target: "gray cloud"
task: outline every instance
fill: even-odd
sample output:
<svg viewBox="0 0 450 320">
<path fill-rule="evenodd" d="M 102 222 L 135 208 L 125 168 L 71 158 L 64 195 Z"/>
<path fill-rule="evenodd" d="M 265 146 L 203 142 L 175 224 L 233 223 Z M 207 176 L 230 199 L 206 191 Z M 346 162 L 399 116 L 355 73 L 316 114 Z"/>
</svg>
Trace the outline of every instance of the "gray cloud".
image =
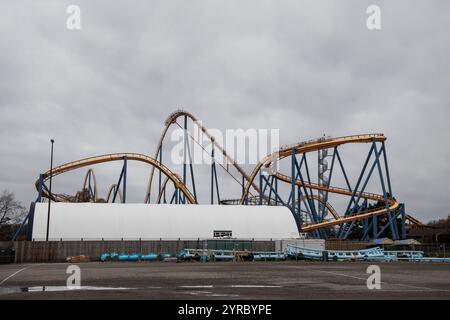
<svg viewBox="0 0 450 320">
<path fill-rule="evenodd" d="M 49 137 L 56 138 L 56 164 L 103 153 L 133 151 L 153 155 L 165 119 L 170 112 L 180 107 L 191 111 L 211 128 L 280 128 L 282 144 L 318 137 L 324 133 L 337 136 L 369 132 L 384 132 L 388 138 L 387 144 L 393 185 L 398 199 L 405 202 L 409 211 L 424 220 L 447 216 L 450 210 L 446 179 L 450 176 L 448 136 L 450 66 L 448 60 L 450 49 L 448 13 L 450 5 L 447 1 L 419 2 L 413 4 L 409 1 L 375 1 L 382 9 L 383 30 L 369 32 L 365 26 L 367 1 L 177 1 L 135 1 L 131 4 L 106 1 L 48 1 L 44 3 L 4 1 L 0 4 L 0 137 L 0 187 L 14 190 L 21 201 L 28 203 L 36 196 L 33 183 L 39 173 L 48 169 Z M 134 164 L 130 174 L 130 200 L 139 202 L 143 198 L 148 168 Z M 69 31 L 65 28 L 66 6 L 77 3 L 82 9 L 82 31 Z M 74 192 L 82 183 L 80 171 L 55 179 L 55 187 L 65 192 Z M 121 164 L 109 164 L 98 170 L 103 192 L 117 177 Z M 348 150 L 347 163 L 355 171 L 363 160 L 359 149 Z M 208 168 L 199 168 L 199 180 L 208 180 Z"/>
</svg>

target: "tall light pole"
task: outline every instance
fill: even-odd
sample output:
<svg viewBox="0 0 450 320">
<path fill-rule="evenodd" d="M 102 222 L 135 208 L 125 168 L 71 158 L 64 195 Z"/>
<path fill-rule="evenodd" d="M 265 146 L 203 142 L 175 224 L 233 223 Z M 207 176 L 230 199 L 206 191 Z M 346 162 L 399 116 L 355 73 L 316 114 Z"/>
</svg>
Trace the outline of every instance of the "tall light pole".
<svg viewBox="0 0 450 320">
<path fill-rule="evenodd" d="M 50 215 L 50 210 L 52 194 L 52 180 L 53 160 L 53 151 L 54 139 L 52 139 L 50 140 L 51 144 L 51 152 L 50 169 L 50 173 L 49 192 L 48 211 L 47 223 L 46 238 L 47 243 L 49 239 L 49 235 Z"/>
</svg>

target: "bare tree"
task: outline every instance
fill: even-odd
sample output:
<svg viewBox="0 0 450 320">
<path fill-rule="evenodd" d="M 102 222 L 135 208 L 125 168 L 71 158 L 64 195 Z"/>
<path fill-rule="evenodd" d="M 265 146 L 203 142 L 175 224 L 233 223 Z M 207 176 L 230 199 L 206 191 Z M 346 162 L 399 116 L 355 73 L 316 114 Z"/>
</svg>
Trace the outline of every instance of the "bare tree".
<svg viewBox="0 0 450 320">
<path fill-rule="evenodd" d="M 15 199 L 14 193 L 6 190 L 4 190 L 0 197 L 0 227 L 9 224 L 16 224 L 21 222 L 26 213 L 26 209 L 22 206 L 20 202 Z"/>
</svg>

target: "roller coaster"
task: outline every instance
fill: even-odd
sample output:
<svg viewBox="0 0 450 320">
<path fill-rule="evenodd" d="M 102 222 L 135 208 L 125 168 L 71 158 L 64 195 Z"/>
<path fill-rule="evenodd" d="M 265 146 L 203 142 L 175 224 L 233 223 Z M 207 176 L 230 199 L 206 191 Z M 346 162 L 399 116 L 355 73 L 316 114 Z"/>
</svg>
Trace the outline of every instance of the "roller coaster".
<svg viewBox="0 0 450 320">
<path fill-rule="evenodd" d="M 191 145 L 195 143 L 211 157 L 210 172 L 210 185 L 206 184 L 210 198 L 208 202 L 223 205 L 279 205 L 286 206 L 291 210 L 299 232 L 307 233 L 309 237 L 346 239 L 354 237 L 365 240 L 390 236 L 393 240 L 406 238 L 408 228 L 425 226 L 420 222 L 405 212 L 405 205 L 397 201 L 393 194 L 385 145 L 386 137 L 381 133 L 377 133 L 337 137 L 326 137 L 305 141 L 282 147 L 259 161 L 249 173 L 230 156 L 225 149 L 199 120 L 189 112 L 178 110 L 168 117 L 153 157 L 137 153 L 117 153 L 97 156 L 74 161 L 56 167 L 40 175 L 34 184 L 38 192 L 37 203 L 47 199 L 58 202 L 116 202 L 127 203 L 127 165 L 129 161 L 137 161 L 150 165 L 150 170 L 144 203 L 156 203 L 164 203 L 193 205 L 200 204 L 191 155 Z M 100 198 L 98 194 L 97 180 L 93 169 L 89 168 L 85 176 L 81 191 L 74 196 L 58 193 L 50 193 L 45 183 L 51 178 L 73 170 L 105 163 L 118 161 L 124 163 L 117 182 L 110 186 L 105 198 Z M 163 148 L 167 134 L 172 126 L 184 129 L 184 160 L 180 175 L 163 164 Z M 351 183 L 340 152 L 345 145 L 369 145 L 369 150 L 355 183 Z M 218 176 L 219 167 L 238 187 L 240 196 L 232 199 L 221 199 L 220 194 L 221 186 Z M 307 155 L 319 153 L 318 164 L 320 180 L 313 181 Z M 211 143 L 206 147 L 189 132 L 188 121 L 196 125 Z M 341 214 L 331 203 L 330 196 L 344 196 L 346 205 Z M 343 178 L 344 186 L 331 185 L 331 180 L 339 170 Z M 281 161 L 288 164 L 289 174 L 274 169 Z M 366 191 L 369 185 L 379 186 L 382 192 L 374 193 Z M 158 174 L 157 193 L 153 194 L 155 168 Z M 219 152 L 225 164 L 218 162 L 216 151 Z M 329 166 L 326 158 L 332 158 Z"/>
</svg>

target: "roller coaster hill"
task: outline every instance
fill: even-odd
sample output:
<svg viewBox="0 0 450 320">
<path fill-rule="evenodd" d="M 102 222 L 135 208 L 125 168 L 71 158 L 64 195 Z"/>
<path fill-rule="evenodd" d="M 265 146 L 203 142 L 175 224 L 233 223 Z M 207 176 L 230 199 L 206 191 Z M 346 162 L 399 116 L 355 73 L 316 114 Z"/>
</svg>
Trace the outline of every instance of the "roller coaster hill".
<svg viewBox="0 0 450 320">
<path fill-rule="evenodd" d="M 409 228 L 421 228 L 425 225 L 405 212 L 405 204 L 398 201 L 394 196 L 389 171 L 385 136 L 380 133 L 365 134 L 339 137 L 323 137 L 286 146 L 266 156 L 250 170 L 238 164 L 193 114 L 179 109 L 168 117 L 153 157 L 136 153 L 114 153 L 87 158 L 60 165 L 40 175 L 35 184 L 38 194 L 36 202 L 41 202 L 47 199 L 57 202 L 127 202 L 127 167 L 129 161 L 138 161 L 149 165 L 149 179 L 143 203 L 157 203 L 195 205 L 199 203 L 200 187 L 208 196 L 207 203 L 225 205 L 287 206 L 291 211 L 299 232 L 313 238 L 357 239 L 366 240 L 388 237 L 394 240 L 406 239 Z M 184 130 L 184 156 L 190 160 L 170 170 L 164 163 L 163 146 L 171 128 L 180 128 Z M 47 184 L 50 178 L 81 168 L 87 168 L 82 189 L 74 196 L 49 191 Z M 123 163 L 117 182 L 110 187 L 104 199 L 99 197 L 96 177 L 92 166 L 110 162 Z M 195 143 L 212 159 L 207 169 L 210 181 L 197 186 L 190 151 Z M 361 150 L 357 154 L 362 156 L 362 167 L 351 174 L 344 164 L 343 150 L 351 145 Z M 237 194 L 236 198 L 222 199 L 220 195 L 226 179 L 231 179 Z M 194 127 L 199 128 L 210 142 L 207 147 L 195 138 Z M 217 160 L 217 153 L 225 160 L 225 165 Z M 369 192 L 369 187 L 380 191 Z M 23 222 L 21 228 L 25 225 L 30 215 Z M 313 173 L 313 167 L 317 169 L 317 175 Z M 352 165 L 357 161 L 352 156 Z"/>
</svg>

